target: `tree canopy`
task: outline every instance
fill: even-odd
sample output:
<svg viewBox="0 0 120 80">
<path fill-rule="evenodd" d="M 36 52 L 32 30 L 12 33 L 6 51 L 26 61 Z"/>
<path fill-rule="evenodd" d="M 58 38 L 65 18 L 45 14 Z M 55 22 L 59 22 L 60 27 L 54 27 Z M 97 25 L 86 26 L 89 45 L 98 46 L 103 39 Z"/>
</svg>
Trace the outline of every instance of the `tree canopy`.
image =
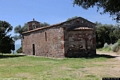
<svg viewBox="0 0 120 80">
<path fill-rule="evenodd" d="M 120 21 L 120 0 L 74 0 L 73 4 L 76 5 L 80 6 L 85 9 L 92 8 L 96 6 L 97 8 L 97 10 L 98 12 L 101 7 L 103 10 L 104 11 L 100 12 L 101 14 L 108 13 L 109 13 L 112 18 L 113 16 L 113 20 L 114 18 L 117 22 Z"/>
<path fill-rule="evenodd" d="M 8 22 L 4 21 L 0 21 L 0 34 L 5 35 L 11 31 L 12 31 L 12 27 L 13 28 Z"/>
<path fill-rule="evenodd" d="M 0 21 L 0 53 L 11 53 L 11 50 L 14 50 L 14 42 L 10 34 L 9 36 L 8 34 L 11 30 L 12 32 L 12 28 L 13 28 L 8 22 L 4 21 Z"/>
<path fill-rule="evenodd" d="M 15 33 L 19 35 L 15 35 L 14 38 L 16 40 L 18 40 L 22 38 L 22 32 L 28 31 L 27 30 L 27 23 L 25 23 L 24 26 L 19 25 L 14 28 L 14 33 Z"/>
<path fill-rule="evenodd" d="M 50 24 L 46 22 L 42 23 L 40 23 L 40 27 L 50 26 Z"/>
<path fill-rule="evenodd" d="M 113 43 L 117 42 L 118 39 L 120 39 L 120 34 L 119 36 L 120 32 L 120 26 L 118 25 L 117 25 L 113 26 L 115 25 L 103 24 L 96 22 L 96 47 L 98 48 L 103 47 L 105 43 L 111 44 L 115 44 Z"/>
<path fill-rule="evenodd" d="M 79 17 L 77 16 L 73 16 L 75 17 L 68 18 L 67 21 L 77 18 Z"/>
</svg>

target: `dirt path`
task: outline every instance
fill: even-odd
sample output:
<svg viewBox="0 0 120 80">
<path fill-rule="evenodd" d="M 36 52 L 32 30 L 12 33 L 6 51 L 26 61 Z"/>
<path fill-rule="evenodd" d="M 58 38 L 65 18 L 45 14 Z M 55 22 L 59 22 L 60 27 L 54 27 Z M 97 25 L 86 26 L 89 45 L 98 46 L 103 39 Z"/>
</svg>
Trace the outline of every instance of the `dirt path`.
<svg viewBox="0 0 120 80">
<path fill-rule="evenodd" d="M 97 51 L 97 54 L 102 54 L 109 55 L 115 57 L 115 59 L 116 59 L 120 60 L 120 53 L 118 56 L 118 53 L 112 52 L 107 52 Z"/>
</svg>

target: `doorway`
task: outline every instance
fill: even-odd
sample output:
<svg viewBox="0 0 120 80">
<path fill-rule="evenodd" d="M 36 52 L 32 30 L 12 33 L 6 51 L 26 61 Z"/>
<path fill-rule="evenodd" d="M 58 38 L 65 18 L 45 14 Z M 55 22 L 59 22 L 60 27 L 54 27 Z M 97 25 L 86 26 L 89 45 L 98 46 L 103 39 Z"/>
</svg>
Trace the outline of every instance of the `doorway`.
<svg viewBox="0 0 120 80">
<path fill-rule="evenodd" d="M 32 44 L 33 50 L 33 55 L 35 55 L 35 44 Z"/>
</svg>

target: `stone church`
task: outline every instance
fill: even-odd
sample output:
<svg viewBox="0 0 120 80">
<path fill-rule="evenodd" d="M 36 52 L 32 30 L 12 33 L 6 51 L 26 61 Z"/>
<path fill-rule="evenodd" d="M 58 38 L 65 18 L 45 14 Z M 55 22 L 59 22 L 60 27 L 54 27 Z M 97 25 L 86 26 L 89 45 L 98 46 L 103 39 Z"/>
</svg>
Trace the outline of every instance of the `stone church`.
<svg viewBox="0 0 120 80">
<path fill-rule="evenodd" d="M 77 18 L 60 23 L 48 26 L 42 27 L 40 27 L 40 22 L 34 20 L 27 23 L 28 25 L 28 31 L 22 33 L 23 38 L 22 39 L 22 49 L 24 54 L 27 55 L 43 56 L 48 57 L 54 57 L 58 58 L 67 57 L 80 57 L 87 56 L 91 55 L 92 56 L 96 54 L 96 41 L 95 28 L 95 24 L 81 17 L 77 17 Z"/>
</svg>

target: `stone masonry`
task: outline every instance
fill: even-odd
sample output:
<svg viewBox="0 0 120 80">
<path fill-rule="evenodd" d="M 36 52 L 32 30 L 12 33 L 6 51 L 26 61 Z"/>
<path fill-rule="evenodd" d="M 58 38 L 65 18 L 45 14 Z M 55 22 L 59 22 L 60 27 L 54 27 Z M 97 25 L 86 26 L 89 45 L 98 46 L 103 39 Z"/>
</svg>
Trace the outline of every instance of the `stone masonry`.
<svg viewBox="0 0 120 80">
<path fill-rule="evenodd" d="M 95 24 L 83 18 L 79 17 L 78 18 L 71 20 L 67 21 L 57 24 L 49 26 L 41 27 L 38 28 L 39 25 L 40 27 L 40 22 L 38 25 L 38 22 L 34 20 L 29 22 L 28 23 L 28 31 L 24 32 L 23 33 L 22 45 L 23 53 L 27 55 L 43 56 L 50 57 L 59 57 L 57 58 L 66 57 L 80 57 L 88 55 L 95 55 L 96 53 L 96 45 L 95 28 Z"/>
</svg>

